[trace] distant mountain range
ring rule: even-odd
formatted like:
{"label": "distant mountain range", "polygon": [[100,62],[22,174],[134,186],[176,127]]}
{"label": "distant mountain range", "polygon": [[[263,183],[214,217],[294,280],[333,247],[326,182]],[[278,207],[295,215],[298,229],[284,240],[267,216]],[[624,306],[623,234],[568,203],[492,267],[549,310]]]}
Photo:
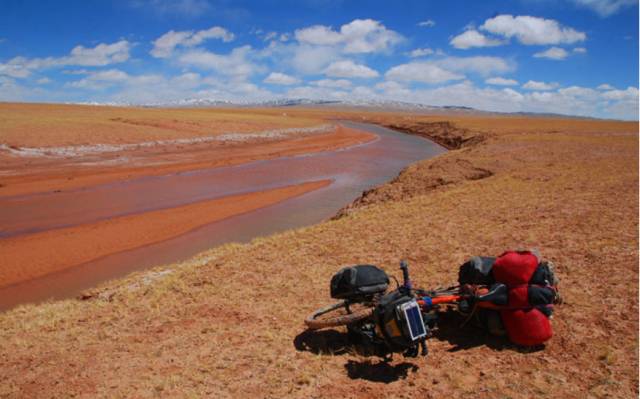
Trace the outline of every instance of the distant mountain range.
{"label": "distant mountain range", "polygon": [[411,112],[426,113],[480,114],[487,115],[508,115],[534,117],[589,119],[599,119],[597,118],[551,113],[521,112],[498,112],[479,110],[471,107],[450,105],[444,106],[437,106],[408,102],[388,100],[330,100],[299,98],[285,98],[261,101],[234,101],[196,98],[191,98],[170,101],[140,104],[123,102],[90,102],[74,103],[86,105],[161,107],[197,107],[201,108],[214,107],[250,107],[254,108],[267,107],[304,107],[351,108],[373,110],[387,110]]}

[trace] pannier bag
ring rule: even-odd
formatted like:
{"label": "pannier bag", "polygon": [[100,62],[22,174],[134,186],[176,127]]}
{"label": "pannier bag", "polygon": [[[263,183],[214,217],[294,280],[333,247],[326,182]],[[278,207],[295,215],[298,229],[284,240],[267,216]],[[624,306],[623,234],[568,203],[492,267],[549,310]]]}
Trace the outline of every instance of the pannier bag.
{"label": "pannier bag", "polygon": [[458,280],[460,284],[492,285],[495,281],[491,272],[492,267],[496,259],[495,257],[487,257],[475,256],[461,266],[460,265],[459,274],[459,278]]}
{"label": "pannier bag", "polygon": [[337,299],[348,299],[350,300],[369,296],[380,293],[384,293],[387,289],[389,284],[389,278],[385,271],[373,265],[358,265],[343,268],[336,273],[332,278],[330,284],[330,289],[331,297]]}
{"label": "pannier bag", "polygon": [[[530,251],[508,251],[496,258],[475,257],[462,265],[459,272],[459,280],[460,284],[485,285],[491,285],[491,296],[486,297],[494,304],[491,308],[496,310],[481,309],[484,313],[499,312],[500,319],[508,337],[513,342],[520,345],[529,346],[540,345],[552,337],[552,330],[549,318],[553,310],[553,304],[557,302],[557,287],[558,281],[554,273],[553,266],[548,262],[541,262],[539,255]],[[506,286],[506,290],[495,290],[502,285]],[[480,319],[491,319],[485,313]]]}
{"label": "pannier bag", "polygon": [[376,329],[379,335],[385,337],[384,341],[389,350],[393,352],[403,352],[405,357],[414,357],[418,355],[419,347],[422,347],[422,354],[425,355],[427,351],[425,341],[429,333],[430,324],[430,320],[424,320],[419,306],[414,298],[400,291],[394,291],[383,296],[373,312],[376,320]]}

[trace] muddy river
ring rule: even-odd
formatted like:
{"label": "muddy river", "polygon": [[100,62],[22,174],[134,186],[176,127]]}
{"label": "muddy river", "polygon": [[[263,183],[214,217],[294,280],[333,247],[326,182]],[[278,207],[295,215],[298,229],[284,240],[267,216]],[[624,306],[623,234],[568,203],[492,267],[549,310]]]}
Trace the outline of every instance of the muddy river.
{"label": "muddy river", "polygon": [[339,150],[254,162],[233,166],[141,178],[125,182],[106,184],[89,188],[62,192],[20,196],[0,200],[0,239],[20,235],[83,224],[111,218],[173,207],[238,194],[258,191],[316,180],[331,179],[332,183],[326,187],[280,203],[213,223],[172,239],[132,250],[114,254],[47,276],[0,289],[0,309],[6,309],[21,303],[42,301],[46,299],[70,297],[103,281],[123,276],[133,271],[182,260],[204,250],[227,242],[247,242],[256,237],[316,223],[333,216],[336,212],[359,196],[363,191],[382,184],[393,178],[409,164],[444,153],[444,148],[427,140],[369,124],[341,122],[347,127],[370,132],[378,136],[373,141]]}

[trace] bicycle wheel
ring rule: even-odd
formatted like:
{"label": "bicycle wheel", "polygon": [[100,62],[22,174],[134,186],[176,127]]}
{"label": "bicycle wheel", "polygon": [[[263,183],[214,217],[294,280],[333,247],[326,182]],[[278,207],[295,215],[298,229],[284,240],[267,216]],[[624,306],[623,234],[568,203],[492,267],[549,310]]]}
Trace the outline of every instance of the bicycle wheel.
{"label": "bicycle wheel", "polygon": [[317,310],[310,315],[305,319],[305,323],[309,329],[314,330],[331,327],[335,327],[345,325],[356,322],[371,316],[373,313],[374,308],[372,306],[361,304],[350,304],[348,312],[344,301],[342,301]]}

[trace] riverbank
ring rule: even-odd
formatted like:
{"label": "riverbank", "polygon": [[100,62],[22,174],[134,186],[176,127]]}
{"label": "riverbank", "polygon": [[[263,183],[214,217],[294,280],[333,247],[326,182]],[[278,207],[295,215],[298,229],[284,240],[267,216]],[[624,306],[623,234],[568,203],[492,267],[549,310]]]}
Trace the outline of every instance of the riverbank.
{"label": "riverbank", "polygon": [[286,137],[257,138],[254,133],[239,136],[250,136],[245,140],[230,141],[220,140],[197,142],[186,144],[170,142],[150,146],[134,147],[114,151],[91,153],[75,156],[50,156],[44,155],[28,156],[0,150],[0,199],[11,197],[81,189],[98,185],[132,180],[144,177],[181,173],[197,170],[232,166],[257,161],[335,150],[371,141],[376,136],[366,133],[327,124],[315,126],[316,131],[294,130]]}
{"label": "riverbank", "polygon": [[[369,140],[341,148],[220,167],[116,181],[112,183],[15,197],[0,198],[0,257],[6,260],[0,266],[0,311],[18,304],[73,297],[81,291],[107,280],[124,276],[133,271],[186,259],[201,251],[227,242],[242,241],[288,229],[313,224],[331,216],[341,207],[358,196],[362,190],[386,182],[411,162],[436,155],[444,149],[429,141],[370,125],[347,123],[332,129],[349,137],[361,137]],[[322,190],[312,190],[304,195],[280,196],[277,201],[264,201],[270,191],[287,185],[298,186],[308,181],[330,181],[331,185],[323,185]],[[233,201],[232,212],[227,212],[227,199],[250,195],[254,201],[240,201],[244,208]],[[150,174],[158,171],[154,168],[147,167]],[[252,143],[256,149],[263,148],[259,143]]]}
{"label": "riverbank", "polygon": [[[252,241],[246,245],[231,244],[208,251],[188,261],[159,268],[106,284],[85,296],[88,300],[70,300],[35,306],[25,306],[0,315],[1,393],[10,396],[84,396],[353,397],[437,397],[472,395],[479,397],[634,397],[638,395],[638,253],[638,136],[636,123],[598,122],[571,121],[525,120],[521,127],[510,118],[476,119],[369,114],[368,120],[426,135],[439,135],[430,123],[448,121],[454,126],[445,134],[455,136],[455,129],[465,129],[472,140],[459,139],[459,149],[409,167],[397,179],[368,193],[337,220]],[[428,287],[455,281],[458,265],[471,255],[494,254],[515,247],[535,247],[556,264],[565,303],[557,309],[553,323],[555,335],[543,351],[527,352],[468,327],[461,329],[451,324],[430,341],[430,357],[383,363],[343,351],[344,335],[338,332],[313,337],[303,333],[303,317],[328,300],[328,280],[343,264],[375,263],[396,274],[399,259],[408,258],[416,284]]]}
{"label": "riverbank", "polygon": [[332,183],[329,179],[243,194],[228,196],[177,207],[111,218],[104,220],[4,239],[0,248],[0,256],[3,260],[0,270],[0,289],[77,266],[113,254],[161,242],[188,232],[211,223],[278,203],[327,186]]}

